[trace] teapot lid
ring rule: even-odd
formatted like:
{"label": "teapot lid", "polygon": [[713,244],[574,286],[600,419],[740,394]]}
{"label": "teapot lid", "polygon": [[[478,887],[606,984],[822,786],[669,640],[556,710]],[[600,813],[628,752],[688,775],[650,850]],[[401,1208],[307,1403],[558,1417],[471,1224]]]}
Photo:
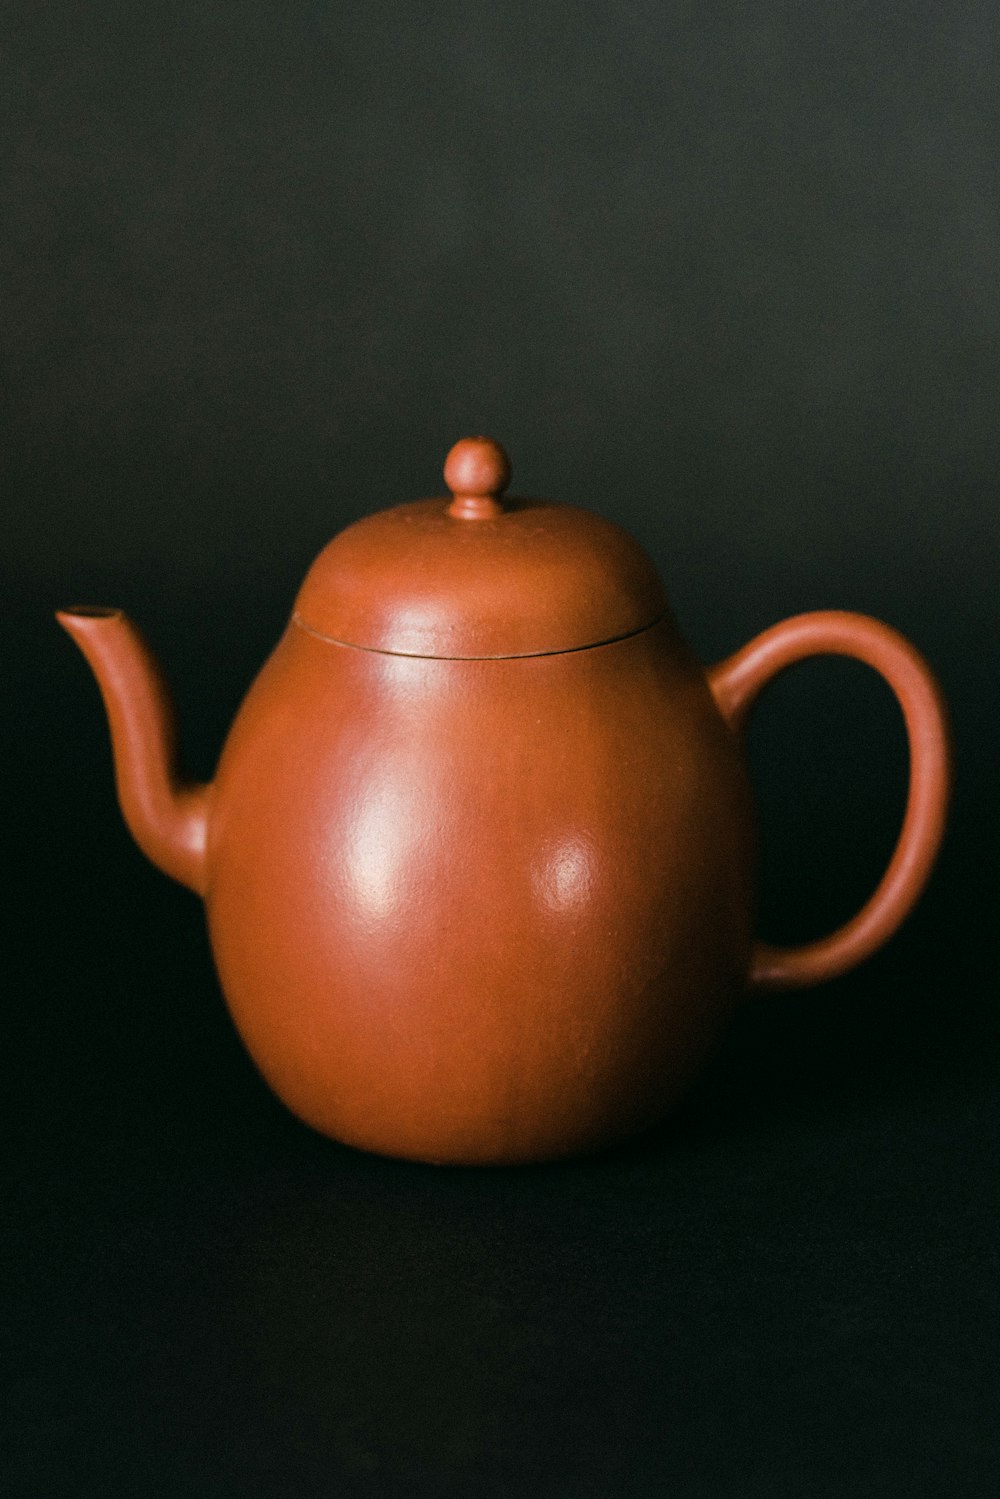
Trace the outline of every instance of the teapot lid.
{"label": "teapot lid", "polygon": [[668,610],[659,576],[643,549],[619,526],[582,508],[525,498],[502,499],[512,471],[505,451],[489,438],[469,437],[456,444],[448,455],[443,474],[451,496],[406,503],[357,521],[335,537],[319,555],[303,581],[293,617],[305,629],[332,642],[393,654],[454,659],[506,658],[557,653],[610,642],[651,626]]}

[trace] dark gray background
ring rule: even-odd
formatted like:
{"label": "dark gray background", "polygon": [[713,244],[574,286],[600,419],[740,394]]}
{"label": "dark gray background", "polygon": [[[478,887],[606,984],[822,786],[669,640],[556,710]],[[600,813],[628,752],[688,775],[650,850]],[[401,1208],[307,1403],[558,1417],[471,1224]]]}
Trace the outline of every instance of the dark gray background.
{"label": "dark gray background", "polygon": [[[996,774],[1000,358],[997,25],[995,4],[424,4],[53,3],[8,15],[2,52],[2,306],[8,832],[12,927],[5,1072],[17,1231],[8,1323],[16,1332],[5,1494],[682,1496],[995,1494],[1000,1467],[996,1422]],[[118,602],[142,621],[176,683],[191,768],[207,776],[237,702],[280,629],[305,566],[331,533],[361,513],[438,489],[441,459],[457,436],[482,430],[508,445],[517,488],[591,506],[629,525],[660,565],[683,628],[707,661],[800,608],[849,607],[885,617],[928,653],[953,705],[959,766],[953,832],[933,888],[906,932],[865,970],[813,995],[770,1000],[748,1011],[685,1115],[653,1140],[594,1162],[530,1172],[436,1173],[360,1157],[309,1136],[268,1099],[230,1033],[193,902],[144,865],[117,820],[98,694],[49,613],[60,602]],[[806,666],[768,693],[750,737],[764,825],[764,929],[774,939],[813,936],[857,908],[885,863],[902,810],[906,746],[892,699],[860,666]]]}

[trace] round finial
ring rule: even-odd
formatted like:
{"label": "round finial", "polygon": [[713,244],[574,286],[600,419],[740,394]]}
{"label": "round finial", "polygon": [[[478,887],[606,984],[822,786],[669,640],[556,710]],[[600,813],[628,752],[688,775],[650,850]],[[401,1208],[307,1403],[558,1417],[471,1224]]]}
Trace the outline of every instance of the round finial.
{"label": "round finial", "polygon": [[485,437],[468,437],[457,442],[450,451],[444,464],[444,479],[453,497],[447,513],[453,517],[465,519],[487,519],[496,517],[503,512],[500,496],[511,480],[511,464],[504,450],[497,442]]}

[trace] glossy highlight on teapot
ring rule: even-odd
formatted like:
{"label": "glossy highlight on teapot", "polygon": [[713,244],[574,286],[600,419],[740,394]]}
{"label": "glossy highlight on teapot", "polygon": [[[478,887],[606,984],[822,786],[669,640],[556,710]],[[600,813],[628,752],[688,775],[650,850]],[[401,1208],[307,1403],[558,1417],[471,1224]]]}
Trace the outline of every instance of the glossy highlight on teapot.
{"label": "glossy highlight on teapot", "polygon": [[[170,694],[142,636],[119,609],[75,607],[56,616],[92,665],[108,712],[120,805],[135,839],[153,863],[203,897],[217,971],[236,1027],[265,1080],[299,1118],[335,1139],[372,1151],[423,1161],[487,1164],[547,1160],[594,1149],[648,1127],[678,1104],[745,992],[811,985],[845,972],[890,938],[924,889],[942,837],[951,776],[946,709],[930,669],[912,645],[887,625],[857,614],[829,610],[786,619],[707,671],[682,641],[652,561],[620,526],[573,506],[504,498],[511,465],[498,444],[478,436],[458,442],[445,463],[447,496],[397,506],[347,527],[318,556],[301,587],[288,627],[242,703],[209,786],[181,779]],[[900,701],[910,743],[910,788],[900,839],[881,883],[859,914],[829,937],[789,950],[755,940],[756,829],[740,731],[762,687],[795,662],[823,653],[852,656],[881,673]]]}

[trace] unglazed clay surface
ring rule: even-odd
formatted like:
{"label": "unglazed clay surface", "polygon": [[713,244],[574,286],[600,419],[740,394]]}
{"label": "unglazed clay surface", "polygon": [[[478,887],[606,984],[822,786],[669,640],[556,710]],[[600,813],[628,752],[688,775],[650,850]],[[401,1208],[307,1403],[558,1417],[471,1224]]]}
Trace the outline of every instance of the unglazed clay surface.
{"label": "unglazed clay surface", "polygon": [[385,655],[321,643],[293,624],[251,693],[218,769],[206,900],[219,973],[242,1036],[274,1088],[304,1119],[340,1138],[369,1148],[438,1160],[519,1160],[569,1153],[634,1130],[662,1114],[679,1095],[741,990],[750,957],[753,853],[749,797],[737,751],[696,665],[660,625],[611,646],[520,660],[455,662]]}
{"label": "unglazed clay surface", "polygon": [[[298,1116],[339,1140],[379,1152],[438,1162],[495,1163],[548,1159],[594,1148],[652,1124],[680,1099],[745,989],[802,987],[847,971],[890,937],[921,894],[941,841],[951,773],[946,713],[930,669],[904,637],[866,616],[828,611],[785,620],[706,673],[678,636],[652,563],[618,526],[570,507],[501,499],[510,466],[498,445],[477,437],[456,445],[446,467],[452,497],[401,506],[349,528],[325,549],[305,580],[286,632],[239,711],[211,786],[186,784],[178,772],[170,694],[142,638],[120,610],[77,607],[58,616],[94,668],[108,710],[120,803],[133,835],[155,864],[205,897],[215,961],[234,1022],[266,1080]],[[910,792],[900,840],[883,880],[861,913],[830,937],[790,950],[754,941],[755,832],[739,737],[748,712],[766,683],[795,662],[816,654],[852,655],[882,673],[901,703],[910,743]]]}

